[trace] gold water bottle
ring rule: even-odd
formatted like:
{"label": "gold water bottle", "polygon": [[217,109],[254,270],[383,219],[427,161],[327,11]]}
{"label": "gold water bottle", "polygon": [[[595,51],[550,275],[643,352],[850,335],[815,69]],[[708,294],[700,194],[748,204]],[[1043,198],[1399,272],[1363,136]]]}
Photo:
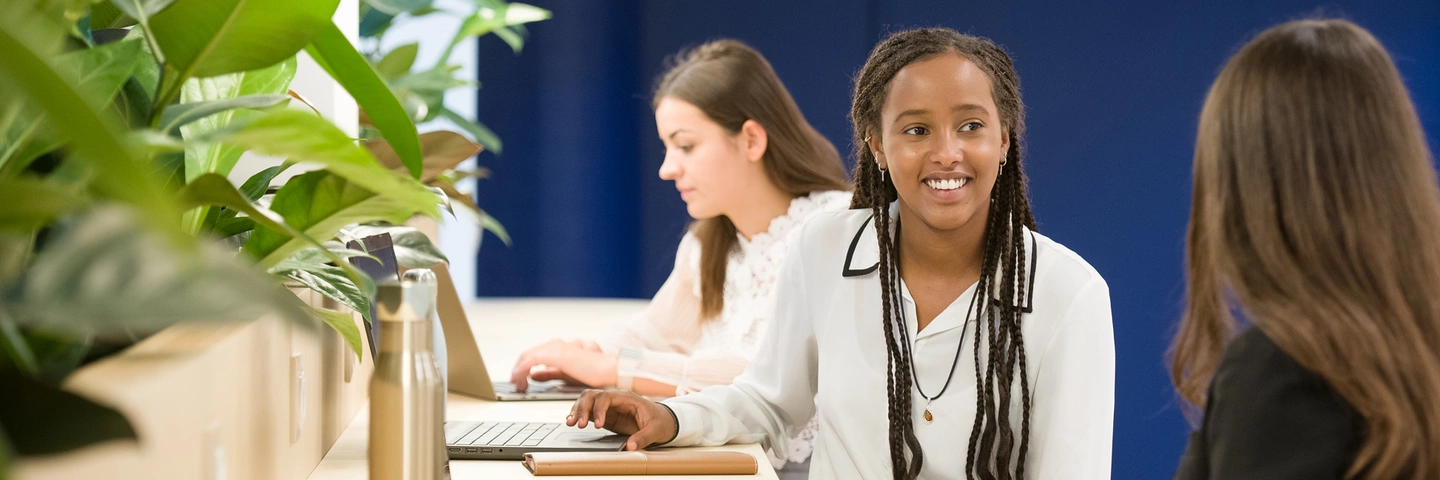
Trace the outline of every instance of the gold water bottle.
{"label": "gold water bottle", "polygon": [[440,459],[445,457],[441,379],[431,345],[433,340],[428,312],[434,309],[435,287],[432,281],[385,282],[377,287],[375,320],[380,322],[379,350],[370,387],[369,474],[371,480],[443,480],[446,476]]}

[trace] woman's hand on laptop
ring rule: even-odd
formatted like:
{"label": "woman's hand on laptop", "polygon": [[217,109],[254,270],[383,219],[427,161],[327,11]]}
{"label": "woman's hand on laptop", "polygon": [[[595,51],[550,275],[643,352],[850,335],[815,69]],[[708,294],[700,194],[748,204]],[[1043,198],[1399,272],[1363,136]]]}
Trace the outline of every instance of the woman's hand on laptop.
{"label": "woman's hand on laptop", "polygon": [[[531,379],[538,381],[561,380],[596,387],[609,387],[615,385],[617,372],[617,356],[604,353],[596,343],[591,341],[573,341],[553,340],[529,350],[521,355],[512,372],[511,381],[518,392],[525,392]],[[543,368],[534,370],[537,366]]]}
{"label": "woman's hand on laptop", "polygon": [[652,445],[668,443],[678,435],[678,424],[676,418],[667,407],[629,392],[614,390],[592,390],[585,391],[575,403],[566,421],[566,425],[584,428],[593,423],[596,428],[604,428],[616,433],[630,436],[625,445],[625,451],[635,451]]}

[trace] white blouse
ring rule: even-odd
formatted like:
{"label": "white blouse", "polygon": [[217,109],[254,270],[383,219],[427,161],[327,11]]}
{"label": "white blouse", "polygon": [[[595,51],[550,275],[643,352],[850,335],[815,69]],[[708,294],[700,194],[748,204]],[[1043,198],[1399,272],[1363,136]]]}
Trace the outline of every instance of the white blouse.
{"label": "white blouse", "polygon": [[[791,437],[813,416],[820,422],[811,465],[812,478],[888,478],[891,474],[888,441],[886,361],[878,276],[873,269],[879,254],[869,210],[851,210],[815,216],[805,227],[779,278],[777,311],[762,346],[748,368],[731,385],[710,387],[699,393],[664,401],[678,417],[679,433],[670,446],[717,445],[732,442],[760,442],[769,448],[785,450]],[[1028,288],[1026,298],[1011,299],[1027,311],[1021,319],[1033,398],[1027,473],[1034,479],[1098,479],[1110,477],[1115,362],[1108,285],[1080,256],[1051,240],[1027,229]],[[976,401],[973,343],[977,320],[962,328],[966,311],[976,293],[974,284],[917,335],[913,300],[902,281],[903,310],[913,347],[915,378],[933,396],[945,381],[960,341],[960,361],[948,390],[929,405],[935,422],[928,424],[922,419],[926,400],[912,390],[914,425],[925,454],[920,479],[963,478]],[[1021,401],[1014,400],[1009,418],[1020,418]]]}
{"label": "white blouse", "polygon": [[[676,396],[697,392],[708,386],[728,384],[745,369],[758,350],[764,333],[770,326],[776,305],[775,288],[777,275],[804,222],[817,214],[848,209],[852,193],[844,191],[821,191],[793,199],[784,215],[774,218],[765,231],[749,239],[739,234],[737,245],[727,259],[723,308],[719,315],[708,320],[700,318],[699,241],[691,234],[686,234],[680,243],[673,272],[643,313],[618,324],[610,337],[601,341],[605,351],[613,353],[626,346],[638,348],[643,352],[634,375],[676,386]],[[812,421],[809,427],[798,430],[784,448],[771,452],[772,463],[779,467],[787,461],[802,462],[810,456],[815,427]]]}

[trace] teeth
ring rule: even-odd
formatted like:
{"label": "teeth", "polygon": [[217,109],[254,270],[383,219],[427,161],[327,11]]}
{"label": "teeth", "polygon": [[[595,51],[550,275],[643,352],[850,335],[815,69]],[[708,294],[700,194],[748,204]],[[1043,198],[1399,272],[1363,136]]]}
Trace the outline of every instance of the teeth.
{"label": "teeth", "polygon": [[945,179],[929,180],[925,182],[928,186],[937,190],[952,190],[960,188],[966,184],[969,179]]}

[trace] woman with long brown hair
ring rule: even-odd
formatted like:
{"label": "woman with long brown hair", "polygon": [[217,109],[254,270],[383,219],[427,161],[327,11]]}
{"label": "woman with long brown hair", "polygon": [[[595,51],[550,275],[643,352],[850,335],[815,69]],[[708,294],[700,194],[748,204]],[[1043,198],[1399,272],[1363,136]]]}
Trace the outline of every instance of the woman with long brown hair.
{"label": "woman with long brown hair", "polygon": [[[682,53],[660,80],[653,97],[658,135],[667,149],[659,176],[674,182],[695,222],[681,241],[671,275],[642,314],[616,326],[613,335],[599,341],[553,341],[524,352],[514,368],[511,379],[519,391],[527,391],[529,380],[564,380],[593,387],[617,388],[654,396],[685,395],[712,385],[727,384],[742,372],[759,347],[761,335],[770,325],[774,309],[776,276],[803,222],[818,213],[847,209],[851,196],[843,164],[835,147],[810,126],[768,62],[755,49],[735,40],[716,40]],[[772,464],[800,463],[808,460],[814,424],[796,432],[788,448],[772,451]]]}
{"label": "woman with long brown hair", "polygon": [[1171,373],[1180,395],[1206,411],[1202,425],[1193,435],[1176,477],[1182,479],[1440,478],[1440,187],[1415,109],[1388,53],[1369,32],[1345,20],[1300,20],[1276,26],[1256,36],[1231,59],[1212,86],[1200,118],[1194,162],[1194,192],[1188,243],[1188,306],[1174,344]]}
{"label": "woman with long brown hair", "polygon": [[856,77],[853,107],[857,186],[852,210],[819,215],[807,223],[780,276],[776,319],[758,356],[733,384],[657,403],[623,392],[587,391],[575,405],[567,424],[600,426],[629,436],[628,450],[653,445],[712,445],[738,441],[780,445],[812,415],[820,422],[811,469],[817,478],[873,478],[1109,479],[1115,374],[1108,285],[1082,257],[1037,232],[1026,193],[1023,156],[1024,112],[1017,73],[1009,56],[991,41],[940,27],[898,32],[877,45]]}

